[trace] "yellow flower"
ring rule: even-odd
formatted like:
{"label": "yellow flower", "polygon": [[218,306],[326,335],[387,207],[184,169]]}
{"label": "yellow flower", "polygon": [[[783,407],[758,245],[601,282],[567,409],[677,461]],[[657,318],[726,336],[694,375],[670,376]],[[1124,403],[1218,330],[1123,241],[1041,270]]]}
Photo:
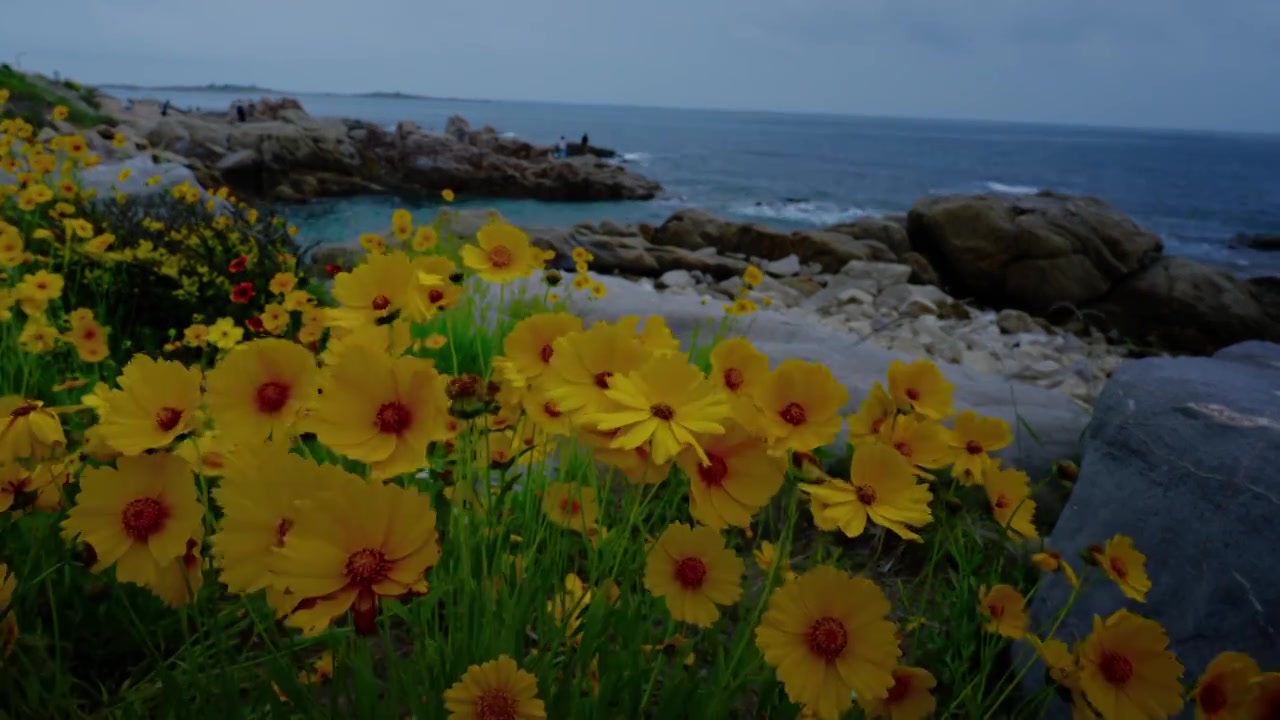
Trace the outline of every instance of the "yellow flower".
{"label": "yellow flower", "polygon": [[55,121],[62,121],[66,120],[69,114],[69,108],[64,105],[58,105],[51,111],[51,118]]}
{"label": "yellow flower", "polygon": [[554,344],[556,340],[569,334],[583,331],[582,319],[568,313],[541,313],[522,320],[513,327],[504,340],[503,349],[504,356],[519,375],[530,382],[539,378],[550,366],[554,353]]}
{"label": "yellow flower", "polygon": [[[948,431],[941,423],[914,415],[898,415],[890,422],[881,426],[879,438],[881,442],[894,448],[910,463],[917,468],[940,469],[951,465],[955,455],[948,442]],[[932,479],[931,474],[921,469],[916,469],[914,474],[925,479]]]}
{"label": "yellow flower", "polygon": [[73,322],[72,330],[63,337],[74,346],[81,361],[88,363],[96,363],[106,359],[109,353],[107,338],[109,330],[91,318],[85,321],[77,323]]}
{"label": "yellow flower", "polygon": [[909,363],[895,360],[890,363],[888,374],[889,392],[899,408],[905,411],[912,411],[931,419],[942,420],[951,415],[954,386],[948,382],[934,363],[928,360],[919,360]]}
{"label": "yellow flower", "polygon": [[396,238],[402,242],[408,241],[414,231],[412,214],[404,209],[398,209],[393,212],[392,219],[392,231]]}
{"label": "yellow flower", "polygon": [[209,329],[206,325],[197,323],[185,328],[183,334],[183,343],[189,346],[196,347],[203,347],[207,341],[209,336]]}
{"label": "yellow flower", "polygon": [[100,467],[86,469],[80,480],[80,492],[62,527],[68,536],[77,536],[93,549],[96,560],[92,571],[99,572],[114,564],[118,581],[154,587],[161,571],[186,553],[189,540],[202,537],[203,508],[197,498],[194,479],[187,463],[175,455],[154,454],[142,456],[118,458],[116,468]]}
{"label": "yellow flower", "polygon": [[227,350],[234,348],[244,338],[244,328],[236,324],[231,317],[223,317],[214,322],[208,329],[207,336],[207,342],[220,349]]}
{"label": "yellow flower", "polygon": [[1269,720],[1280,716],[1280,672],[1268,672],[1260,676],[1252,683],[1253,687],[1252,696],[1242,716],[1248,720]]}
{"label": "yellow flower", "polygon": [[980,416],[973,411],[967,410],[956,415],[954,427],[949,439],[951,446],[957,450],[952,471],[953,476],[962,483],[981,482],[992,461],[989,454],[1009,446],[1013,440],[1013,435],[1008,424],[1001,418]]}
{"label": "yellow flower", "polygon": [[438,243],[438,236],[434,227],[429,225],[418,227],[413,236],[411,246],[414,251],[421,252],[429,251],[435,248]]}
{"label": "yellow flower", "polygon": [[869,579],[851,576],[829,565],[816,567],[777,589],[769,597],[768,607],[755,632],[756,641],[767,663],[773,667],[792,702],[810,707],[822,720],[836,720],[851,707],[854,692],[863,704],[885,700],[896,681],[892,673],[901,654],[893,623],[887,618],[891,607],[883,592]]}
{"label": "yellow flower", "polygon": [[[501,654],[496,660],[470,667],[460,680],[445,692],[444,699],[449,720],[542,720],[547,717],[542,701],[537,699],[537,680],[535,676],[519,668],[513,659]],[[446,200],[452,200],[452,192],[447,190]]]}
{"label": "yellow flower", "polygon": [[585,332],[565,334],[552,342],[553,351],[548,369],[549,397],[556,402],[561,412],[590,416],[612,405],[606,393],[612,386],[612,377],[639,369],[649,357],[633,333],[623,327],[598,322]]}
{"label": "yellow flower", "polygon": [[719,617],[718,606],[732,606],[741,597],[741,581],[744,570],[744,562],[728,548],[719,532],[709,527],[692,527],[677,523],[669,526],[649,549],[645,568],[644,585],[651,593],[665,600],[668,610],[675,620],[703,627],[711,627]]}
{"label": "yellow flower", "polygon": [[207,399],[209,413],[222,433],[236,441],[257,442],[270,438],[279,439],[287,437],[305,407],[315,397],[318,378],[318,371],[314,356],[302,346],[287,340],[268,338],[249,342],[228,353],[207,376]]}
{"label": "yellow flower", "polygon": [[727,422],[724,435],[699,436],[703,458],[691,447],[685,448],[678,457],[678,464],[690,480],[690,510],[695,520],[717,529],[731,526],[748,528],[754,514],[767,504],[781,488],[786,468],[784,459],[769,453],[765,444],[736,423]]}
{"label": "yellow flower", "polygon": [[427,593],[426,571],[438,561],[441,552],[436,526],[436,517],[430,497],[413,490],[391,485],[365,484],[354,479],[338,483],[319,491],[301,509],[282,546],[274,552],[270,567],[279,589],[288,589],[292,609],[285,623],[311,635],[327,627],[333,620],[351,610],[356,631],[365,635],[375,632],[379,598]]}
{"label": "yellow flower", "polygon": [[984,585],[981,589],[978,608],[981,614],[988,619],[985,630],[1016,640],[1020,639],[1027,633],[1028,620],[1024,596],[1015,588],[1006,584],[998,584],[988,591]]}
{"label": "yellow flower", "polygon": [[763,427],[773,444],[782,449],[807,452],[830,442],[839,434],[842,422],[838,413],[848,400],[848,392],[834,377],[829,369],[820,364],[791,359],[787,359],[771,372],[755,394],[755,400],[762,410]]}
{"label": "yellow flower", "polygon": [[1020,470],[994,467],[986,472],[985,491],[991,506],[994,518],[1001,526],[1006,528],[1011,539],[1028,538],[1033,539],[1039,537],[1034,522],[1036,503],[1031,497],[1030,481],[1026,473]]}
{"label": "yellow flower", "polygon": [[798,488],[812,496],[815,502],[813,508],[815,519],[837,527],[850,538],[859,537],[865,530],[868,519],[908,540],[922,540],[911,528],[925,526],[933,519],[929,506],[932,496],[928,487],[917,482],[904,458],[892,448],[877,443],[858,448],[854,453],[851,465],[850,481],[830,480],[821,484],[802,484]]}
{"label": "yellow flower", "polygon": [[484,225],[477,233],[478,247],[468,244],[460,248],[463,265],[473,270],[485,281],[497,283],[506,283],[521,277],[529,277],[540,263],[535,256],[539,251],[531,245],[527,236],[522,230],[504,222]]}
{"label": "yellow flower", "polygon": [[1054,572],[1061,570],[1069,583],[1073,587],[1077,586],[1079,581],[1077,575],[1073,569],[1057,551],[1046,550],[1042,552],[1033,554],[1030,558],[1042,572]]}
{"label": "yellow flower", "polygon": [[1141,602],[1145,602],[1145,597],[1152,585],[1145,568],[1145,556],[1135,548],[1132,539],[1123,535],[1116,535],[1106,542],[1102,553],[1094,558],[1106,574],[1114,581],[1126,597]]}
{"label": "yellow flower", "polygon": [[386,249],[386,241],[382,236],[375,233],[364,233],[359,236],[358,240],[361,247],[370,255],[375,255],[384,253]]}
{"label": "yellow flower", "polygon": [[446,423],[449,400],[445,393],[445,383],[430,362],[412,357],[393,358],[367,345],[354,345],[344,351],[332,367],[306,426],[333,450],[370,465],[375,478],[384,479],[419,469],[426,465],[427,444],[448,438]]}
{"label": "yellow flower", "polygon": [[29,315],[41,314],[50,301],[57,299],[61,296],[64,286],[64,281],[61,275],[50,273],[44,270],[39,271],[24,276],[15,288],[15,294],[24,311]]}
{"label": "yellow flower", "polygon": [[1098,615],[1094,617],[1092,633],[1085,639],[1077,651],[1080,670],[1079,684],[1090,704],[1105,718],[1141,718],[1170,717],[1179,714],[1183,707],[1183,691],[1180,681],[1184,668],[1168,648],[1168,638],[1163,627],[1158,623],[1119,609],[1104,622]]}
{"label": "yellow flower", "polygon": [[608,292],[607,286],[597,281],[592,283],[589,288],[590,291],[593,298],[598,299],[602,299],[607,296]]}
{"label": "yellow flower", "polygon": [[936,685],[936,678],[927,670],[915,667],[899,666],[892,671],[894,682],[885,700],[861,702],[867,713],[868,719],[885,718],[889,720],[922,720],[933,716],[936,709],[936,701],[931,691]]}
{"label": "yellow flower", "polygon": [[188,368],[175,361],[157,360],[138,353],[125,365],[118,379],[120,389],[110,391],[105,400],[105,410],[100,425],[104,440],[124,455],[138,455],[148,450],[165,447],[179,436],[193,429],[201,398],[201,374],[198,368]]}
{"label": "yellow flower", "polygon": [[283,546],[300,513],[300,506],[318,493],[347,484],[363,484],[361,480],[335,465],[315,463],[289,451],[287,444],[265,443],[240,452],[227,464],[222,481],[213,492],[214,498],[224,514],[217,533],[212,537],[213,553],[220,569],[222,582],[233,592],[248,593],[271,588],[277,583],[271,567],[271,559],[275,549]]}
{"label": "yellow flower", "polygon": [[565,637],[570,638],[575,635],[580,624],[584,613],[590,604],[592,595],[585,584],[577,575],[569,574],[564,578],[564,591],[556,594],[552,601],[547,603],[548,610],[553,616],[557,624],[564,626]]}
{"label": "yellow flower", "polygon": [[453,190],[445,188],[447,189],[442,190],[441,193],[442,198],[447,202],[453,202],[455,199],[455,194]]}
{"label": "yellow flower", "polygon": [[689,364],[687,357],[677,354],[653,357],[638,370],[609,377],[609,387],[603,394],[615,404],[583,419],[604,431],[620,431],[610,446],[623,449],[648,446],[656,463],[663,464],[676,457],[683,448],[691,448],[703,463],[710,462],[694,435],[716,435],[724,432],[723,421],[728,418],[730,410],[722,397],[697,368]]}
{"label": "yellow flower", "polygon": [[423,347],[429,350],[437,350],[443,348],[448,342],[447,336],[438,333],[434,333],[423,340]]}
{"label": "yellow flower", "polygon": [[118,174],[117,177],[117,181],[123,183],[127,181],[131,177],[132,173],[132,169],[128,167],[124,167]]}
{"label": "yellow flower", "polygon": [[594,259],[592,254],[585,247],[575,247],[571,252],[571,257],[575,264],[587,264]]}
{"label": "yellow flower", "polygon": [[742,276],[743,284],[752,288],[757,286],[764,280],[764,275],[760,268],[754,265],[748,265]]}
{"label": "yellow flower", "polygon": [[292,291],[295,287],[297,282],[297,277],[293,273],[287,272],[279,272],[272,277],[268,284],[268,288],[271,293],[278,295],[285,295]]}
{"label": "yellow flower", "polygon": [[856,445],[866,442],[878,441],[884,425],[893,421],[897,411],[896,405],[892,397],[878,380],[860,404],[857,413],[849,419],[849,442]]}
{"label": "yellow flower", "polygon": [[113,136],[112,143],[113,147],[118,148],[123,148],[127,146],[128,142],[128,137],[124,134],[120,132],[115,132]]}
{"label": "yellow flower", "polygon": [[53,410],[44,408],[42,401],[26,399],[20,396],[9,395],[0,397],[0,464],[12,463],[18,460],[40,461],[50,456],[53,452],[66,446],[66,440],[59,417]]}
{"label": "yellow flower", "polygon": [[55,328],[50,324],[45,316],[40,314],[29,316],[18,338],[19,349],[27,353],[37,354],[50,352],[54,349],[60,336]]}
{"label": "yellow flower", "polygon": [[563,527],[586,534],[597,527],[599,508],[596,492],[593,488],[565,482],[552,482],[547,485],[542,498],[542,510],[552,522]]}
{"label": "yellow flower", "polygon": [[1262,675],[1258,663],[1244,653],[1227,651],[1217,655],[1204,670],[1191,696],[1196,708],[1196,720],[1226,720],[1245,717],[1242,712],[1250,700],[1254,688],[1252,683]]}
{"label": "yellow flower", "polygon": [[344,327],[352,327],[362,324],[371,324],[378,319],[402,310],[412,313],[422,313],[426,311],[421,297],[416,293],[417,275],[409,258],[401,252],[370,256],[367,261],[350,272],[339,274],[333,281],[333,296],[345,309],[329,313],[335,320],[334,324]]}

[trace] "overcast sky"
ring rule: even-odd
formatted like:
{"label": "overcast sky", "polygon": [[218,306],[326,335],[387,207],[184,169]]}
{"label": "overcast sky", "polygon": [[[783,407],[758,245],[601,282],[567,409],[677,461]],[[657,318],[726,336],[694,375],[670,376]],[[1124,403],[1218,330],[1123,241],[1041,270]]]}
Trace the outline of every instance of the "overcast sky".
{"label": "overcast sky", "polygon": [[11,62],[23,51],[22,66],[96,83],[174,84],[241,83],[295,91],[399,91],[437,96],[1032,121],[1280,132],[1280,0],[541,0],[2,0],[0,7],[0,60]]}

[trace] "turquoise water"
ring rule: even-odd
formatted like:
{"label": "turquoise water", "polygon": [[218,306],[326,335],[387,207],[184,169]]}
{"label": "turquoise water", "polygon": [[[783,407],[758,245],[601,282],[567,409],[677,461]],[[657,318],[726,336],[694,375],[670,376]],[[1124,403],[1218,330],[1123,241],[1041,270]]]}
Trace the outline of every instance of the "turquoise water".
{"label": "turquoise water", "polygon": [[[496,207],[517,223],[565,226],[581,221],[660,222],[680,207],[700,207],[720,216],[787,229],[822,226],[870,214],[903,212],[921,195],[958,192],[1028,192],[1043,188],[1100,196],[1162,236],[1170,251],[1256,272],[1280,272],[1280,255],[1230,249],[1226,241],[1237,233],[1280,233],[1280,136],[1272,136],[745,112],[303,94],[298,97],[311,114],[359,118],[391,127],[400,120],[413,120],[426,129],[442,129],[449,115],[462,114],[476,126],[486,124],[534,142],[553,144],[561,135],[573,140],[588,132],[593,144],[616,149],[628,167],[663,182],[665,193],[651,202],[569,204],[464,198],[463,206]],[[362,231],[386,228],[395,199],[358,198],[297,207],[292,212],[307,238],[329,241],[347,241]],[[169,98],[176,106],[224,110],[236,99],[232,93],[107,90],[119,96]],[[410,208],[428,217],[435,206]]]}

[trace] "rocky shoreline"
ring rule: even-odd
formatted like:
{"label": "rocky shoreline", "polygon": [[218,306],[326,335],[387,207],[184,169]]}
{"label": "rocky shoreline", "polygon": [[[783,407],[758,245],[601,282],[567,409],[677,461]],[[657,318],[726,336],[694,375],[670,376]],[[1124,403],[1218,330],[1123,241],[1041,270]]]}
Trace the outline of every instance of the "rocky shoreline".
{"label": "rocky shoreline", "polygon": [[[581,246],[594,254],[593,272],[629,278],[665,293],[701,296],[706,302],[725,303],[737,296],[747,264],[761,266],[767,277],[747,295],[763,307],[855,335],[881,348],[939,360],[1059,391],[1088,406],[1109,376],[1126,358],[1166,354],[1206,355],[1249,339],[1280,340],[1280,281],[1272,278],[1239,279],[1215,267],[1164,255],[1161,240],[1100,200],[1042,192],[1036,196],[973,195],[924,198],[906,216],[869,217],[819,230],[788,232],[718,219],[698,210],[679,210],[660,226],[582,223],[571,228],[525,227],[535,244],[557,252],[556,267],[571,271],[570,251]],[[469,236],[489,219],[491,210],[450,211],[449,226],[459,236]],[[347,260],[359,250],[346,245],[318,249],[317,261]]]}
{"label": "rocky shoreline", "polygon": [[[187,166],[205,186],[227,185],[243,196],[287,202],[365,194],[436,195],[445,189],[474,196],[565,201],[652,200],[662,188],[658,183],[587,152],[556,159],[552,148],[502,136],[492,127],[473,129],[463,117],[451,117],[443,133],[428,132],[410,121],[401,122],[391,131],[362,120],[311,117],[294,98],[256,100],[252,117],[241,123],[233,112],[163,112],[159,103],[152,101],[123,102],[109,95],[98,95],[99,106],[118,123],[116,128],[102,126],[87,134],[93,150],[109,162],[149,153],[156,162],[172,161]],[[118,149],[109,142],[118,129],[135,141]],[[59,132],[75,132],[74,127],[59,128]]]}

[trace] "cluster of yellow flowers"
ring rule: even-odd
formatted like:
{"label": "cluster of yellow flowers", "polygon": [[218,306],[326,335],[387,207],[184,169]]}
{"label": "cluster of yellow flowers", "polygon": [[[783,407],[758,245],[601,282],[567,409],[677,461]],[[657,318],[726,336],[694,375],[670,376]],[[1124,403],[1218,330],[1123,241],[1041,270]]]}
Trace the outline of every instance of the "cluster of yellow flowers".
{"label": "cluster of yellow flowers", "polygon": [[[1007,422],[953,407],[953,388],[931,361],[894,362],[850,418],[840,416],[850,394],[823,365],[790,358],[775,366],[745,338],[724,339],[711,350],[708,373],[696,366],[660,317],[635,315],[589,325],[567,311],[536,314],[513,325],[486,373],[445,375],[417,351],[443,346],[443,336],[417,339],[417,329],[461,305],[468,273],[499,285],[535,275],[551,258],[516,227],[495,219],[459,250],[461,267],[441,251],[437,227],[416,227],[406,211],[391,218],[396,250],[381,235],[362,235],[366,261],[334,273],[334,307],[321,307],[291,273],[276,273],[267,286],[273,298],[250,337],[229,318],[188,327],[176,344],[220,349],[211,369],[136,353],[114,381],[92,386],[74,407],[51,407],[28,394],[0,396],[0,513],[60,513],[65,541],[86,547],[94,573],[113,569],[116,581],[143,586],[174,608],[194,602],[211,567],[232,594],[263,594],[284,625],[314,636],[347,616],[358,633],[374,633],[382,601],[429,594],[428,574],[452,548],[437,526],[436,491],[450,498],[449,513],[476,513],[501,526],[506,484],[493,489],[489,470],[555,465],[580,446],[643,490],[687,494],[689,522],[675,522],[648,539],[642,584],[674,621],[708,629],[743,598],[746,567],[727,531],[749,527],[791,480],[797,482],[817,528],[855,539],[875,524],[911,542],[932,522],[935,490],[946,483],[983,488],[994,520],[1017,544],[1037,540],[1029,477],[991,457],[1013,441]],[[924,718],[938,710],[930,670],[904,663],[904,643],[889,598],[875,581],[825,562],[794,573],[783,549],[762,541],[753,556],[767,576],[765,609],[748,632],[792,700],[810,717],[838,719],[856,703],[869,717]],[[1077,716],[1113,719],[1169,717],[1183,709],[1182,669],[1160,624],[1125,611],[1095,621],[1092,633],[1074,645],[1031,632],[1024,595],[1009,585],[983,589],[977,608],[990,632],[1033,644],[1055,682],[1072,696]],[[469,669],[442,698],[451,718],[545,718],[536,678],[506,654]],[[1223,653],[1205,672],[1191,697],[1203,717],[1270,718],[1280,709],[1280,676],[1235,653]],[[610,541],[605,501],[594,477],[560,477],[519,491],[537,493],[547,521],[596,545]],[[1087,557],[1128,596],[1141,601],[1150,587],[1142,556],[1126,537],[1116,536]],[[40,271],[21,280],[13,299],[28,316],[23,347],[43,347],[59,336],[31,325],[63,288],[61,277]],[[573,639],[592,589],[571,574],[547,610]],[[105,356],[107,331],[88,310],[76,310],[66,335],[85,363]],[[11,648],[19,620],[8,610],[18,580],[0,564],[0,647]],[[814,453],[841,438],[854,448],[847,478],[828,476]],[[1039,542],[1032,562],[1081,586],[1074,567]],[[63,416],[89,411],[97,418],[79,444],[69,442]],[[600,296],[588,273],[589,252],[579,251],[574,286]],[[599,589],[614,605],[624,590],[613,579]],[[755,304],[742,295],[731,313],[753,312]],[[295,312],[301,316],[294,339],[283,337]],[[759,269],[750,268],[742,287],[760,284]],[[174,194],[187,203],[201,200],[195,189]]]}

